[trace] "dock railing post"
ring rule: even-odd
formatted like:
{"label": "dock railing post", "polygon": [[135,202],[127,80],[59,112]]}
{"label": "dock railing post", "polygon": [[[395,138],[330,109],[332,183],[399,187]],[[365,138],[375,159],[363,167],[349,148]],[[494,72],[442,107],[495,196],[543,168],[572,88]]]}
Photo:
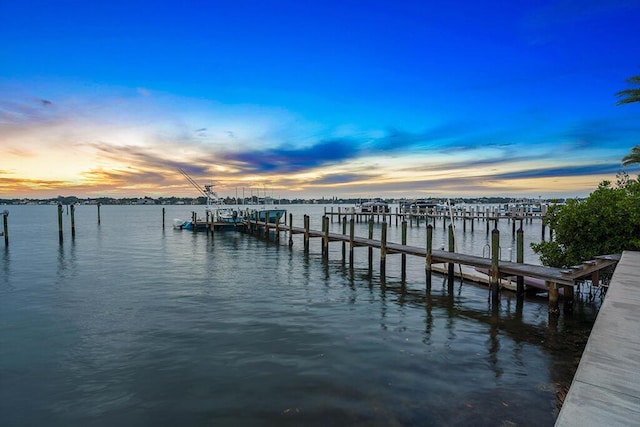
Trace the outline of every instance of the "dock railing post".
{"label": "dock railing post", "polygon": [[429,292],[431,291],[432,281],[432,260],[433,226],[430,224],[427,225],[426,242],[426,252],[425,263],[426,285],[426,291]]}
{"label": "dock railing post", "polygon": [[492,256],[491,267],[491,285],[490,283],[491,290],[492,302],[495,303],[499,300],[499,251],[500,247],[499,232],[497,228],[493,228],[491,236],[491,252]]}
{"label": "dock railing post", "polygon": [[[517,246],[516,263],[524,263],[524,233],[523,229],[522,220],[520,222],[520,227],[517,231]],[[522,301],[524,296],[524,276],[517,276],[517,290],[516,295],[518,301]]]}
{"label": "dock railing post", "polygon": [[387,225],[386,221],[383,221],[382,226],[381,240],[380,257],[380,272],[381,280],[384,284],[386,273],[386,259],[387,247],[386,249],[387,241]]}

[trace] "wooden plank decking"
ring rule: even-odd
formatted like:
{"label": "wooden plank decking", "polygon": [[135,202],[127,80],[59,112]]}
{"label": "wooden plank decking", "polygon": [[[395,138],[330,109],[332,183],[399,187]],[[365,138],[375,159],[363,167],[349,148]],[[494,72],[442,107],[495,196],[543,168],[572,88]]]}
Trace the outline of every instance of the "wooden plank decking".
{"label": "wooden plank decking", "polygon": [[571,386],[555,425],[560,426],[625,426],[640,425],[640,252],[624,252],[615,272],[593,328]]}

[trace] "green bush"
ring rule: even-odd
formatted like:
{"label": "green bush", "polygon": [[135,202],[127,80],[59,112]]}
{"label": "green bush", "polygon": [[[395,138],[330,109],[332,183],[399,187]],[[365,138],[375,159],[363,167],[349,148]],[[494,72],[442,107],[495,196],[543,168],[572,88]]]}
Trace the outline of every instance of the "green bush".
{"label": "green bush", "polygon": [[531,245],[534,251],[540,255],[541,262],[545,265],[556,267],[567,267],[578,264],[595,256],[621,253],[624,250],[640,250],[640,178],[636,180],[629,179],[626,174],[619,174],[617,185],[613,186],[607,181],[603,181],[589,197],[582,201],[570,200],[564,205],[554,205],[550,207],[544,220],[554,231],[554,240]]}

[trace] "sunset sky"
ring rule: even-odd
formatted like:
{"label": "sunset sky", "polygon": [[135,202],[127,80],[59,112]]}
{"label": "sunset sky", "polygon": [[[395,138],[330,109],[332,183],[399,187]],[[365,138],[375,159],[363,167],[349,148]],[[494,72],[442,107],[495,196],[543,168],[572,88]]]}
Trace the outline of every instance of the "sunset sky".
{"label": "sunset sky", "polygon": [[[640,103],[617,106],[615,93],[629,87],[625,79],[640,74],[640,0],[476,1],[245,1],[123,2],[0,0],[0,198],[45,198],[68,194],[83,197],[198,196],[176,169],[183,168],[201,184],[214,182],[221,196],[261,190],[278,197],[463,197],[481,195],[563,197],[586,196],[604,179],[613,181],[631,147],[640,143]],[[638,166],[624,169],[635,178],[640,172]]]}

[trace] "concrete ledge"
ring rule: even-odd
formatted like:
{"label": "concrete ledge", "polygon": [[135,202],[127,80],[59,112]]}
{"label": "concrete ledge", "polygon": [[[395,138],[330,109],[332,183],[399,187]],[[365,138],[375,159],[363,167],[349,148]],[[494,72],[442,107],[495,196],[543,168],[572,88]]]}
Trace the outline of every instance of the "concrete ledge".
{"label": "concrete ledge", "polygon": [[560,426],[621,426],[640,425],[640,252],[625,251],[619,262],[591,333],[569,391],[555,425]]}

